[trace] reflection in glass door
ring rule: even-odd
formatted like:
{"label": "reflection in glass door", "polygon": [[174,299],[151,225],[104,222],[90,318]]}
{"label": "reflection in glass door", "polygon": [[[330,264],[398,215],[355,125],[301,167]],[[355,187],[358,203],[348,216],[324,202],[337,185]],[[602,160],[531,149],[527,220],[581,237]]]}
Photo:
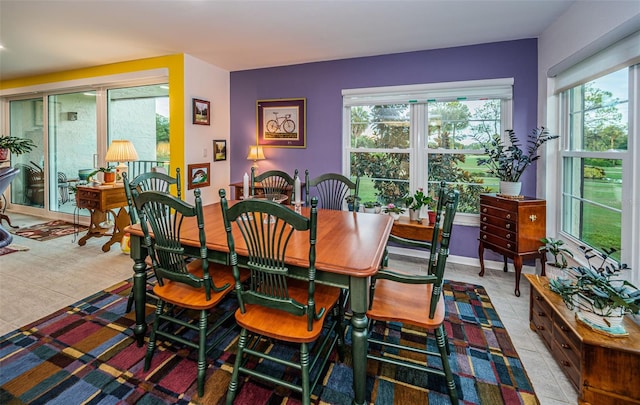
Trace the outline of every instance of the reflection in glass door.
{"label": "reflection in glass door", "polygon": [[49,113],[49,148],[48,159],[51,163],[48,175],[48,181],[50,193],[48,198],[50,210],[67,213],[73,213],[75,208],[75,186],[80,182],[86,179],[86,174],[91,172],[99,163],[95,161],[98,149],[96,91],[81,92],[52,95],[48,97]]}
{"label": "reflection in glass door", "polygon": [[11,187],[11,203],[28,207],[43,208],[45,201],[45,175],[44,170],[45,166],[44,155],[43,128],[43,98],[10,101],[10,136],[30,139],[37,145],[32,151],[19,155],[12,154],[10,157],[12,166],[20,169],[20,173],[13,181]]}

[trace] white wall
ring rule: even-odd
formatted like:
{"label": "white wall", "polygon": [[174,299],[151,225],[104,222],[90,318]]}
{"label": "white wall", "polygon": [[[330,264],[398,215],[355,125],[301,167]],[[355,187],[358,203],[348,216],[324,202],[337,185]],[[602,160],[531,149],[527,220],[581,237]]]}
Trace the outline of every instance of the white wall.
{"label": "white wall", "polygon": [[[227,161],[213,162],[213,140],[227,140],[227,149],[229,148],[230,118],[230,72],[204,62],[189,55],[185,55],[184,59],[185,67],[184,93],[185,123],[184,131],[185,153],[185,167],[181,169],[185,175],[183,179],[184,188],[183,195],[184,200],[191,203],[195,200],[193,190],[187,190],[187,164],[210,163],[210,186],[200,189],[204,205],[219,201],[218,190],[225,187],[228,193],[230,178],[229,150],[227,150]],[[210,101],[210,126],[192,124],[192,98]]]}

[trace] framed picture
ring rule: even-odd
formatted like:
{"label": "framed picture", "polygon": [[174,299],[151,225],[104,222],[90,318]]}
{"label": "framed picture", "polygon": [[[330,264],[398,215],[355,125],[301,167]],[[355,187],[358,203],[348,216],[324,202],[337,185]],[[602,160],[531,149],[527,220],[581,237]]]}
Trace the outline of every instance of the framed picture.
{"label": "framed picture", "polygon": [[210,102],[208,101],[197,99],[193,99],[193,124],[200,125],[210,125]]}
{"label": "framed picture", "polygon": [[210,163],[203,163],[199,164],[188,164],[188,189],[201,188],[205,187],[210,186]]}
{"label": "framed picture", "polygon": [[257,144],[266,147],[306,148],[306,98],[299,98],[297,99],[289,99],[257,100]]}
{"label": "framed picture", "polygon": [[227,151],[226,140],[214,140],[213,142],[214,158],[214,162],[219,161],[225,161],[227,158]]}

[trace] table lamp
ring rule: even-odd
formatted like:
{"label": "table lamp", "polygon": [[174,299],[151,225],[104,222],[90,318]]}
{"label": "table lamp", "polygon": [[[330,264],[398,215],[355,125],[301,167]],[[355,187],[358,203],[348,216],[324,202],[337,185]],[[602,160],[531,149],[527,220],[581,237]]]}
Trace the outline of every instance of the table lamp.
{"label": "table lamp", "polygon": [[116,183],[123,183],[122,173],[128,172],[128,166],[124,163],[126,162],[138,160],[138,155],[131,141],[127,140],[113,140],[106,154],[105,159],[106,162],[117,162],[120,164],[116,168]]}
{"label": "table lamp", "polygon": [[263,150],[263,147],[258,145],[251,145],[247,156],[247,160],[253,160],[253,163],[254,162],[252,166],[255,170],[254,169],[255,174],[258,174],[258,167],[257,160],[264,160],[265,158]]}

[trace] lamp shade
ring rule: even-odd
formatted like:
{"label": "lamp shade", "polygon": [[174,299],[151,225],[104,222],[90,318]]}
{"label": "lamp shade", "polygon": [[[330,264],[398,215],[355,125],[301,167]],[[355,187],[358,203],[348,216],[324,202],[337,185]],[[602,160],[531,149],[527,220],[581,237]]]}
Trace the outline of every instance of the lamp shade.
{"label": "lamp shade", "polygon": [[106,154],[105,159],[106,162],[122,162],[133,161],[138,160],[138,155],[131,141],[127,140],[113,140]]}
{"label": "lamp shade", "polygon": [[249,152],[247,156],[247,160],[255,160],[253,161],[260,160],[264,160],[265,158],[262,146],[255,145],[251,145],[253,146],[250,146]]}

